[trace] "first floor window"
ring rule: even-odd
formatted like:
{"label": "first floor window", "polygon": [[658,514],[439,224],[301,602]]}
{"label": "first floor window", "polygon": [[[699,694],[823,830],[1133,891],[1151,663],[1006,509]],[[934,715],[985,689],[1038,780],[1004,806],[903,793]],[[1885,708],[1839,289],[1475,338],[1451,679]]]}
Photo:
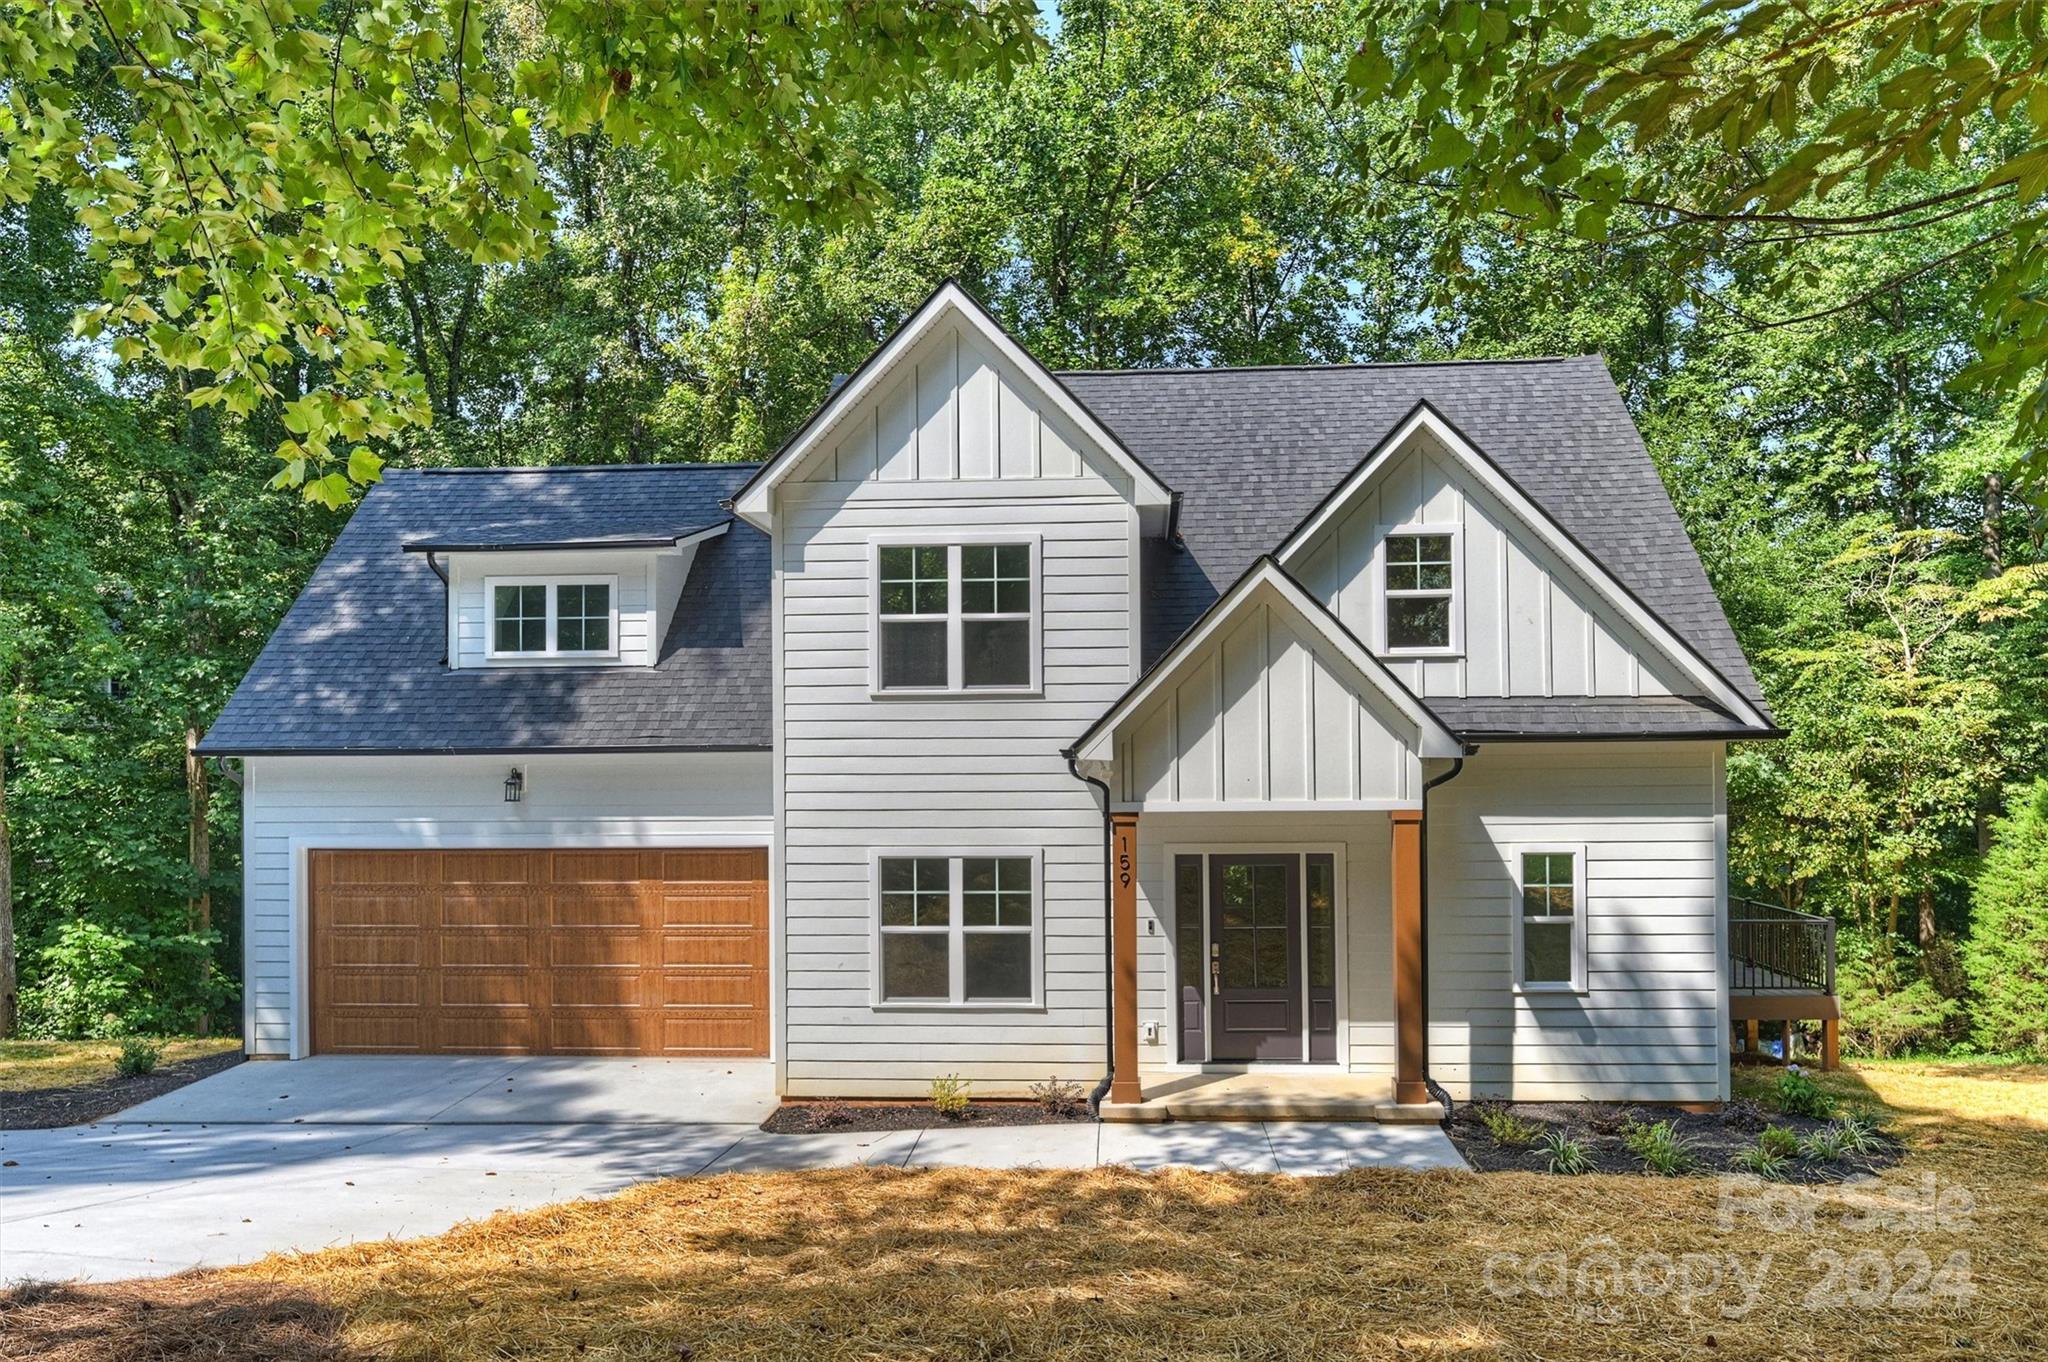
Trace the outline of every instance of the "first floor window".
{"label": "first floor window", "polygon": [[1583,984],[1585,918],[1582,886],[1583,854],[1579,849],[1533,848],[1518,852],[1519,879],[1516,978],[1525,987],[1569,989]]}
{"label": "first floor window", "polygon": [[886,1002],[959,1003],[1030,1002],[1036,995],[1038,921],[1036,857],[1026,856],[902,856],[877,859],[880,960],[879,998]]}
{"label": "first floor window", "polygon": [[487,581],[489,655],[495,657],[610,656],[616,653],[614,580],[547,581],[494,579]]}
{"label": "first floor window", "polygon": [[1387,537],[1385,548],[1385,645],[1388,652],[1411,650],[1447,650],[1453,645],[1452,616],[1454,593],[1453,537],[1448,534],[1398,534]]}

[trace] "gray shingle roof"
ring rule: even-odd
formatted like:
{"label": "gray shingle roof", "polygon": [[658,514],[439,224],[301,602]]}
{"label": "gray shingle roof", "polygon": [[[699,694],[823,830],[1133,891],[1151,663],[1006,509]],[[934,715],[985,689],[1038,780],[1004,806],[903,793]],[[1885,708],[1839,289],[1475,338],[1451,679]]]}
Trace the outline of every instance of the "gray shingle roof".
{"label": "gray shingle roof", "polygon": [[1471,742],[1535,737],[1554,738],[1590,737],[1613,738],[1648,736],[1729,736],[1753,731],[1708,701],[1687,697],[1471,698],[1435,697],[1424,702],[1449,729]]}
{"label": "gray shingle roof", "polygon": [[445,641],[444,592],[424,554],[404,552],[403,543],[426,540],[529,542],[665,536],[731,519],[718,503],[753,470],[749,465],[392,472],[369,492],[209,733],[201,749],[207,753],[768,748],[772,739],[768,540],[743,522],[700,545],[655,667],[449,669],[441,664]]}
{"label": "gray shingle roof", "polygon": [[1743,696],[1763,711],[1760,689],[1607,369],[1597,356],[1540,360],[1219,369],[1067,372],[1059,379],[1183,498],[1178,524],[1186,552],[1153,541],[1146,546],[1145,652],[1148,665],[1260,554],[1273,550],[1422,400],[1430,403]]}

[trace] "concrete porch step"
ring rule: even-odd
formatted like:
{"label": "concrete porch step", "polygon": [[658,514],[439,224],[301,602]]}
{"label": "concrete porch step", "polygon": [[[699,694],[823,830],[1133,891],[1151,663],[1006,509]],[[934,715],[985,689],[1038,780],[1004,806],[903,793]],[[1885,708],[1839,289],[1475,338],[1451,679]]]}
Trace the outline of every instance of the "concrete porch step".
{"label": "concrete porch step", "polygon": [[1401,1104],[1394,1101],[1392,1080],[1339,1074],[1220,1073],[1216,1074],[1152,1074],[1141,1078],[1142,1101],[1134,1103],[1103,1102],[1099,1112],[1103,1120],[1114,1122],[1214,1121],[1374,1121],[1392,1123],[1437,1123],[1445,1115],[1440,1103]]}

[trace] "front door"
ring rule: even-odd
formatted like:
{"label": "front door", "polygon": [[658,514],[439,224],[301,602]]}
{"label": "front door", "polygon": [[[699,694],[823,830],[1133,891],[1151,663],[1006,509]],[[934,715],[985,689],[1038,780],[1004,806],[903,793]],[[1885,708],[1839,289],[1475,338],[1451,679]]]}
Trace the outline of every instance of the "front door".
{"label": "front door", "polygon": [[1297,1061],[1303,1060],[1300,857],[1284,855],[1211,856],[1211,1058],[1218,1060]]}

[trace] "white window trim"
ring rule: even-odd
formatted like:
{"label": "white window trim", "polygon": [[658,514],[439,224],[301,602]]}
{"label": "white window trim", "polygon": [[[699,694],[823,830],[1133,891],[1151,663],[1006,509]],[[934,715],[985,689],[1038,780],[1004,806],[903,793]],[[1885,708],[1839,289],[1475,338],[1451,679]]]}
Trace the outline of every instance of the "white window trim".
{"label": "white window trim", "polygon": [[[1380,528],[1375,549],[1374,575],[1377,584],[1378,650],[1380,656],[1406,658],[1458,658],[1465,654],[1464,611],[1467,578],[1462,549],[1462,525],[1410,522]],[[1449,593],[1450,607],[1448,643],[1441,647],[1391,647],[1387,640],[1389,587],[1387,542],[1391,537],[1423,536],[1447,536],[1450,540],[1452,583]],[[1440,593],[1402,591],[1402,595],[1432,595]]]}
{"label": "white window trim", "polygon": [[[619,621],[619,575],[595,573],[552,575],[488,575],[483,578],[485,659],[489,661],[510,663],[543,660],[580,659],[602,660],[619,658],[620,654]],[[542,651],[500,651],[496,645],[495,593],[498,586],[537,586],[546,586],[546,649]],[[559,588],[565,586],[597,586],[608,587],[610,647],[602,650],[561,650],[557,646]]]}
{"label": "white window trim", "polygon": [[[1016,1012],[1044,1010],[1044,943],[1045,917],[1043,853],[1037,849],[975,847],[971,848],[893,848],[872,850],[869,859],[868,913],[870,930],[870,1006],[877,1011]],[[964,879],[960,862],[972,858],[1028,859],[1031,863],[1032,921],[1030,928],[1031,993],[1027,999],[969,1000],[964,997],[964,938],[967,930],[962,916]],[[880,919],[881,862],[886,859],[919,859],[949,859],[948,966],[950,999],[889,999],[884,996],[882,956],[883,930]],[[1010,931],[1023,936],[1019,929],[977,928],[986,931]]]}
{"label": "white window trim", "polygon": [[[1041,535],[1015,532],[967,535],[895,533],[870,538],[866,579],[869,656],[869,693],[873,699],[988,698],[1027,698],[1042,695],[1043,576]],[[961,550],[968,546],[1027,546],[1030,552],[1029,683],[1021,686],[964,686],[964,669]],[[946,617],[948,684],[943,687],[883,687],[879,566],[882,548],[904,546],[944,547],[947,552],[948,607]],[[979,616],[975,619],[1017,618],[1013,615]]]}
{"label": "white window trim", "polygon": [[[1511,952],[1509,962],[1509,980],[1513,992],[1519,995],[1582,995],[1588,993],[1588,924],[1591,906],[1586,892],[1587,872],[1586,845],[1569,843],[1521,843],[1507,846],[1510,884]],[[1524,928],[1522,862],[1524,854],[1570,854],[1574,861],[1574,911],[1572,921],[1572,979],[1568,982],[1525,982],[1522,977]]]}

